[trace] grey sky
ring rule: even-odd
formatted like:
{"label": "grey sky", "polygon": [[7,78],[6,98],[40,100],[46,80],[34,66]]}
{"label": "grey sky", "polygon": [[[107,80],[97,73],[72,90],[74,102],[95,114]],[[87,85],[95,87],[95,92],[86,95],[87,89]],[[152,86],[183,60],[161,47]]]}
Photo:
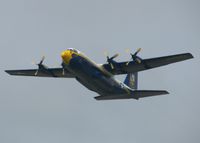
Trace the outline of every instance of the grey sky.
{"label": "grey sky", "polygon": [[[31,143],[78,142],[87,143],[91,142],[100,143],[130,143],[137,142],[144,143],[148,142],[157,143],[172,143],[179,142],[186,143],[190,142],[194,143],[198,143],[200,139],[200,116],[199,75],[200,19],[200,2],[197,0],[169,0],[165,1],[153,0],[98,0],[55,0],[1,0],[0,3],[0,66],[1,85],[0,102],[0,143]],[[106,59],[103,55],[104,50],[107,49],[111,55],[119,52],[120,56],[117,60],[126,60],[130,59],[129,55],[124,52],[127,47],[133,50],[139,47],[144,48],[140,54],[144,58],[148,58],[186,52],[191,52],[195,57],[195,59],[139,73],[139,89],[165,89],[172,93],[168,96],[146,98],[138,101],[134,100],[127,100],[99,102],[92,98],[97,94],[89,91],[73,79],[54,79],[40,78],[12,77],[3,72],[4,69],[37,68],[30,63],[33,61],[39,61],[42,55],[46,56],[45,64],[52,67],[59,65],[61,61],[60,53],[68,47],[73,47],[79,49],[98,63],[104,63]],[[118,78],[123,81],[123,75]]]}

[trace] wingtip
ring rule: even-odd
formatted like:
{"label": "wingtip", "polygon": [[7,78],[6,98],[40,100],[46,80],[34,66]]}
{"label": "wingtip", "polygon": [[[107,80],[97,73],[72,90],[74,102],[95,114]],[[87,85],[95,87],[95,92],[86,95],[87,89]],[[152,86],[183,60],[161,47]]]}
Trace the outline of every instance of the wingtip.
{"label": "wingtip", "polygon": [[165,91],[165,94],[171,94],[167,91]]}
{"label": "wingtip", "polygon": [[160,95],[164,95],[171,94],[169,92],[165,90],[161,90],[160,93]]}
{"label": "wingtip", "polygon": [[5,71],[8,75],[9,73],[9,71],[8,70],[4,70],[4,73]]}
{"label": "wingtip", "polygon": [[191,54],[191,53],[187,53],[188,55],[189,60],[190,59],[195,57]]}
{"label": "wingtip", "polygon": [[102,99],[97,98],[100,96],[97,96],[93,98],[96,100],[99,101]]}
{"label": "wingtip", "polygon": [[97,96],[93,98],[96,99],[98,101],[105,100],[103,97],[105,96]]}
{"label": "wingtip", "polygon": [[5,70],[3,71],[10,75],[12,75],[12,72],[9,70]]}

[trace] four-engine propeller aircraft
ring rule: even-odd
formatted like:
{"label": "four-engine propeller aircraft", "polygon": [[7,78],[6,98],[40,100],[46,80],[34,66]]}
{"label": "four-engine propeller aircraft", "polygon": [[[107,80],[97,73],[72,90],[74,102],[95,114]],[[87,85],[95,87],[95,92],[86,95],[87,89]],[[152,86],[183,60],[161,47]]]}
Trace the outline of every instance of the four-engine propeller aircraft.
{"label": "four-engine propeller aircraft", "polygon": [[[49,68],[43,64],[44,56],[38,65],[38,69],[22,70],[6,70],[7,73],[11,75],[24,76],[46,77],[65,78],[74,78],[90,90],[96,92],[100,95],[94,98],[100,100],[123,99],[137,99],[151,96],[168,94],[168,92],[164,90],[138,90],[138,72],[158,67],[177,62],[193,58],[192,54],[188,53],[181,54],[162,57],[147,59],[143,59],[138,56],[137,55],[141,49],[138,49],[135,53],[131,55],[132,60],[125,62],[116,62],[114,59],[119,55],[117,54],[112,57],[107,57],[107,64],[97,64],[91,60],[78,50],[70,48],[61,53],[62,61],[61,68]],[[114,78],[114,75],[119,75],[122,74],[127,74],[124,83],[119,81]]]}

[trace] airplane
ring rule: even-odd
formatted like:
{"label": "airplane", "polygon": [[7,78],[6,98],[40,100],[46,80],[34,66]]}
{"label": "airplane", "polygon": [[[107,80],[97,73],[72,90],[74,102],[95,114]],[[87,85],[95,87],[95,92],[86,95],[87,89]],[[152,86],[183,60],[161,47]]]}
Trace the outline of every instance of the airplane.
{"label": "airplane", "polygon": [[[86,56],[81,52],[73,48],[69,48],[61,53],[62,62],[61,67],[57,68],[50,68],[43,64],[45,57],[42,57],[41,61],[37,65],[38,69],[13,70],[6,70],[4,71],[11,75],[22,76],[47,77],[60,78],[74,78],[83,85],[90,90],[95,92],[99,94],[98,96],[94,97],[96,100],[102,100],[125,99],[135,99],[137,100],[141,98],[159,95],[170,94],[165,90],[138,90],[138,72],[162,66],[181,61],[186,60],[193,58],[193,55],[190,53],[186,53],[180,54],[161,57],[147,59],[143,59],[137,55],[141,49],[140,47],[133,55],[131,52],[131,61],[119,62],[113,60],[120,55],[116,54],[111,57],[107,56],[107,63],[103,64],[98,64],[93,61]],[[115,75],[120,75],[123,74],[127,74],[126,79],[122,82],[114,78]]]}

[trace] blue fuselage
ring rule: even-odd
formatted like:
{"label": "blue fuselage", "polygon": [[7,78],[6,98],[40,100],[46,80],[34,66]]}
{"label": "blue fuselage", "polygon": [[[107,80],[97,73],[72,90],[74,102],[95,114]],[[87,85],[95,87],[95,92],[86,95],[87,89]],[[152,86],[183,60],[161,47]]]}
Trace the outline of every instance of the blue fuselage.
{"label": "blue fuselage", "polygon": [[67,69],[75,75],[77,80],[83,85],[89,89],[96,92],[101,95],[111,95],[109,94],[116,95],[129,94],[130,92],[130,88],[123,83],[115,79],[114,78],[113,76],[105,72],[101,69],[99,65],[96,64],[90,60],[86,57],[82,56],[76,56],[71,59],[69,64],[67,65],[66,66]]}

